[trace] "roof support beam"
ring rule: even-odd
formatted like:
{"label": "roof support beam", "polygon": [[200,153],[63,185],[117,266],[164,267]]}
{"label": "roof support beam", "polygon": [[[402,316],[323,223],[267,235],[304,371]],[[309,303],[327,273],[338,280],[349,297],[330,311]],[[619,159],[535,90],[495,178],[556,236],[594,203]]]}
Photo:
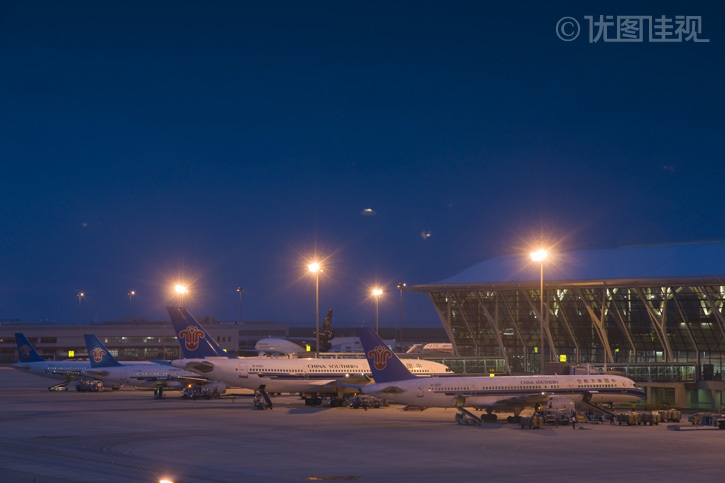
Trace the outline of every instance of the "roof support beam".
{"label": "roof support beam", "polygon": [[[545,314],[541,314],[538,307],[534,303],[532,298],[528,290],[523,290],[522,293],[524,293],[532,309],[536,314],[541,326],[544,331],[546,340],[548,343],[550,350],[550,360],[558,360],[559,356],[553,342],[548,321],[549,306],[545,300],[543,304],[544,310],[547,316],[545,318]],[[543,347],[539,349],[543,352]]]}
{"label": "roof support beam", "polygon": [[[498,322],[498,308],[497,303],[495,306],[496,316],[492,317],[485,305],[481,296],[480,291],[475,291],[480,308],[483,312],[485,317],[491,326],[499,347],[500,354],[503,356],[507,373],[510,374],[510,367],[508,361],[508,359],[501,335]],[[497,292],[495,298],[497,301]]]}
{"label": "roof support beam", "polygon": [[558,298],[556,292],[554,292],[553,298],[556,302],[556,303],[560,308],[559,313],[562,321],[576,350],[576,362],[579,363],[580,361],[580,350],[579,345],[574,334],[567,316],[564,310],[561,310],[561,303],[563,298]]}
{"label": "roof support beam", "polygon": [[451,294],[451,298],[453,299],[453,303],[457,306],[457,316],[461,317],[469,334],[470,339],[473,343],[475,347],[475,351],[476,355],[480,355],[479,346],[480,342],[476,336],[468,320],[467,311],[464,309],[465,305],[461,303],[455,295],[461,292]]}
{"label": "roof support beam", "polygon": [[[700,349],[697,344],[695,340],[689,327],[689,321],[684,310],[683,309],[679,300],[676,295],[676,292],[672,292],[671,296],[673,300],[684,323],[685,328],[692,345],[696,352],[696,362],[699,367],[699,363]],[[678,287],[677,292],[682,291],[682,287]]]}
{"label": "roof support beam", "polygon": [[654,330],[662,345],[665,357],[665,362],[672,362],[673,357],[665,329],[666,325],[666,303],[664,308],[662,311],[662,315],[658,317],[654,310],[650,301],[646,297],[641,287],[637,286],[635,289],[644,305],[649,315]]}
{"label": "roof support beam", "polygon": [[454,355],[460,355],[452,332],[452,323],[450,305],[450,298],[447,293],[441,292],[437,292],[447,300],[445,307],[445,311],[436,303],[436,299],[432,292],[428,292],[428,295],[435,308],[442,323],[444,329],[448,337],[452,344]]}
{"label": "roof support beam", "polygon": [[710,293],[708,290],[708,286],[703,286],[702,291],[710,308],[712,313],[714,314],[720,330],[725,338],[725,322],[723,319],[723,315],[720,310],[714,302]]}
{"label": "roof support beam", "polygon": [[628,341],[632,351],[634,355],[634,359],[633,363],[637,361],[637,350],[629,329],[626,324],[620,307],[618,303],[616,302],[615,297],[618,292],[620,292],[619,288],[609,288],[605,286],[605,291],[612,294],[608,298],[608,304],[614,307],[614,311],[616,318],[620,324],[623,331]]}
{"label": "roof support beam", "polygon": [[519,325],[507,301],[506,297],[500,296],[501,291],[496,291],[497,297],[499,300],[497,303],[497,311],[499,301],[503,306],[509,319],[512,324],[514,328],[518,338],[524,348],[528,347],[520,329]]}
{"label": "roof support beam", "polygon": [[614,360],[608,340],[606,332],[604,329],[603,322],[606,316],[606,290],[602,291],[601,314],[598,318],[591,306],[588,302],[585,294],[580,289],[576,289],[589,314],[594,327],[605,350],[605,363],[609,362],[610,363],[614,362]]}

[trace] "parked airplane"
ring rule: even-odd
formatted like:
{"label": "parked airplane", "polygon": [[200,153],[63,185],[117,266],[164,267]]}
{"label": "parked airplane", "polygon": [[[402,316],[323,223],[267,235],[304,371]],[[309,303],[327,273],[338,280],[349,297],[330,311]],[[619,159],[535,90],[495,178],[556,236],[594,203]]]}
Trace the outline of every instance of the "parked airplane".
{"label": "parked airplane", "polygon": [[513,412],[516,417],[524,408],[530,408],[560,399],[567,401],[594,403],[618,403],[633,402],[645,397],[645,391],[635,387],[633,380],[617,375],[578,375],[512,376],[491,377],[479,376],[460,376],[444,378],[420,379],[411,374],[392,351],[387,347],[375,332],[368,328],[357,330],[376,383],[357,387],[360,392],[385,398],[390,401],[420,407],[457,407],[456,421],[460,424],[481,423],[481,419],[464,408],[470,407],[488,412],[487,420],[495,420],[494,411]]}
{"label": "parked airplane", "polygon": [[[280,354],[284,355],[297,354],[304,352],[314,352],[317,337],[314,331],[311,338],[291,338],[286,339],[278,338],[268,338],[260,339],[255,345],[255,350],[259,351],[260,355],[267,354]],[[329,309],[320,332],[320,345],[319,352],[328,352],[333,350],[333,346],[332,341],[335,336],[334,331],[331,327],[331,322],[333,309]]]}
{"label": "parked airplane", "polygon": [[306,348],[299,345],[291,340],[279,338],[266,338],[258,341],[255,345],[255,350],[258,351],[260,355],[270,354],[275,355],[284,355],[297,354],[307,352]]}
{"label": "parked airplane", "polygon": [[41,357],[33,346],[22,333],[15,333],[15,337],[18,351],[18,358],[19,362],[12,364],[12,367],[19,370],[40,376],[65,381],[50,387],[62,386],[73,380],[77,379],[80,375],[81,370],[90,368],[90,361],[48,361]]}
{"label": "parked airplane", "polygon": [[[168,307],[168,311],[182,349],[185,359],[171,361],[172,365],[192,371],[213,379],[225,382],[230,385],[259,391],[271,406],[267,393],[299,393],[305,400],[307,405],[321,405],[323,397],[330,397],[332,406],[343,404],[342,399],[345,393],[352,393],[349,384],[365,385],[369,382],[370,368],[365,359],[301,358],[229,358],[207,332],[184,307]],[[413,359],[406,360],[404,365],[411,374],[423,376],[449,375],[453,372],[443,364],[424,360]]]}
{"label": "parked airplane", "polygon": [[[260,339],[255,345],[255,350],[259,351],[259,355],[298,355],[304,352],[314,352],[315,337],[313,332],[313,338],[290,338],[286,339],[278,338],[268,338]],[[334,309],[329,309],[323,325],[320,331],[320,352],[347,353],[362,353],[362,347],[358,337],[336,337],[334,331],[331,327],[331,320]],[[385,341],[390,346],[394,345],[395,340]]]}
{"label": "parked airplane", "polygon": [[412,354],[435,354],[442,353],[453,354],[453,347],[451,343],[429,343],[427,344],[415,344],[405,353]]}
{"label": "parked airplane", "polygon": [[202,378],[198,374],[173,367],[164,361],[154,362],[119,363],[94,334],[84,334],[91,367],[81,370],[81,375],[103,381],[104,385],[110,386],[117,389],[125,385],[131,385],[135,387],[150,388],[156,389],[156,396],[163,397],[163,388],[181,389],[191,384],[198,384],[210,391],[215,391],[220,394],[226,392],[226,385],[206,378]]}

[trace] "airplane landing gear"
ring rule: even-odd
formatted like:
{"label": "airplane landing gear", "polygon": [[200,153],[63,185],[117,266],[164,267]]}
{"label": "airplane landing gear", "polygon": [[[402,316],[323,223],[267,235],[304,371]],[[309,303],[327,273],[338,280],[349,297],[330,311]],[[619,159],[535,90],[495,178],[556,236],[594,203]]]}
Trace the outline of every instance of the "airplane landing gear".
{"label": "airplane landing gear", "polygon": [[254,409],[262,410],[267,409],[272,409],[273,407],[272,402],[269,396],[265,390],[265,386],[262,386],[256,390],[253,397]]}
{"label": "airplane landing gear", "polygon": [[348,402],[344,399],[338,398],[332,398],[330,401],[330,407],[346,407],[348,406]]}
{"label": "airplane landing gear", "polygon": [[481,420],[487,422],[493,422],[497,421],[497,415],[493,413],[489,412],[486,413],[481,416]]}
{"label": "airplane landing gear", "polygon": [[463,408],[457,408],[459,412],[455,416],[455,420],[458,424],[463,425],[481,425],[482,420],[467,410]]}

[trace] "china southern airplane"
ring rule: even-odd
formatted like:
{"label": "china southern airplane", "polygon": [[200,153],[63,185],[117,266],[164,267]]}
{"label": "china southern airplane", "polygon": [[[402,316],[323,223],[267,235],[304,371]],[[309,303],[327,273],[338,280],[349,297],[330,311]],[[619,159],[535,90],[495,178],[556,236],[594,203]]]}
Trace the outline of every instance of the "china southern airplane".
{"label": "china southern airplane", "polygon": [[[192,371],[215,380],[222,381],[232,386],[250,389],[260,392],[271,407],[267,393],[298,393],[304,398],[307,405],[321,405],[323,397],[330,397],[332,406],[342,405],[344,393],[354,393],[349,384],[365,385],[369,382],[370,369],[366,359],[292,358],[239,358],[227,356],[214,340],[187,310],[181,307],[168,307],[168,311],[185,359],[171,361],[171,365]],[[415,376],[451,375],[452,371],[445,365],[431,361],[413,359],[405,361],[404,367]]]}
{"label": "china southern airplane", "polygon": [[226,391],[226,384],[204,378],[195,373],[173,367],[163,361],[155,362],[145,362],[119,363],[94,334],[84,334],[91,367],[81,370],[81,375],[102,381],[106,385],[116,388],[128,385],[138,388],[148,388],[152,387],[158,389],[156,395],[163,398],[163,387],[174,389],[181,389],[191,384],[200,384],[206,389],[222,394]]}
{"label": "china southern airplane", "polygon": [[12,364],[12,367],[19,370],[40,376],[65,381],[55,386],[60,386],[65,385],[72,380],[77,379],[80,375],[81,370],[90,368],[90,363],[87,361],[49,361],[40,356],[34,347],[22,333],[15,333],[15,337],[18,351],[18,358],[19,362]]}
{"label": "china southern airplane", "polygon": [[375,332],[368,328],[360,328],[358,332],[376,383],[357,387],[360,392],[385,398],[390,401],[418,407],[449,407],[459,409],[455,420],[461,424],[481,424],[481,419],[464,408],[468,407],[487,411],[488,417],[484,416],[484,420],[495,420],[494,410],[512,412],[517,416],[522,410],[549,402],[563,403],[583,401],[589,403],[629,403],[645,398],[645,392],[635,386],[633,381],[625,377],[614,375],[564,375],[487,377],[483,376],[462,376],[422,379],[412,375],[392,351],[388,348]]}

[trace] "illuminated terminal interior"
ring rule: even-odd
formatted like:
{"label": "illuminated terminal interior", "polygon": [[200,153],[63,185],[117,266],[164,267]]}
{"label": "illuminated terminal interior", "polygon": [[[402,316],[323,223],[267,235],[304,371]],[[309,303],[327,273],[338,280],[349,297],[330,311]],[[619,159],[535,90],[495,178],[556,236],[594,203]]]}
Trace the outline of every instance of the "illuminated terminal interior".
{"label": "illuminated terminal interior", "polygon": [[683,407],[723,407],[725,343],[725,242],[706,243],[656,245],[551,253],[543,260],[535,261],[526,254],[503,256],[483,261],[457,275],[437,283],[413,286],[408,289],[428,293],[458,356],[474,356],[481,361],[503,365],[502,373],[529,374],[541,372],[542,346],[545,373],[572,371],[584,368],[622,371],[648,390],[648,401],[678,404]]}

